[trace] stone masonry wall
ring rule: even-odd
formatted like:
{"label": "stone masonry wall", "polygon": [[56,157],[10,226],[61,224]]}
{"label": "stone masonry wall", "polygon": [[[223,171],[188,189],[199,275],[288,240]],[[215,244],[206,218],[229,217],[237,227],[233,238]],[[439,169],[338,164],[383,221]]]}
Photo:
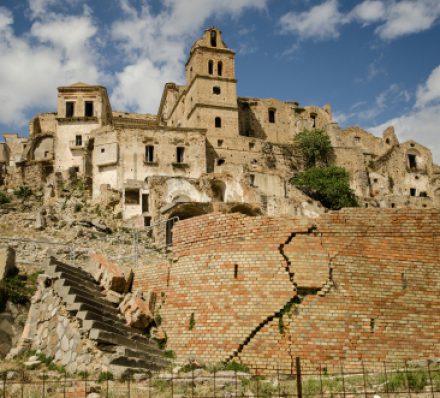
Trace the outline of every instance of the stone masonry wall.
{"label": "stone masonry wall", "polygon": [[295,356],[301,357],[305,367],[339,367],[342,360],[347,366],[359,367],[360,362],[398,361],[440,357],[439,319],[440,297],[440,210],[428,209],[354,209],[324,214],[318,219],[248,217],[236,214],[211,214],[179,222],[174,228],[174,258],[170,266],[145,267],[136,275],[135,286],[161,292],[164,301],[160,310],[162,325],[168,337],[168,347],[176,352],[179,359],[194,358],[204,362],[214,362],[235,358],[253,366],[290,369]]}

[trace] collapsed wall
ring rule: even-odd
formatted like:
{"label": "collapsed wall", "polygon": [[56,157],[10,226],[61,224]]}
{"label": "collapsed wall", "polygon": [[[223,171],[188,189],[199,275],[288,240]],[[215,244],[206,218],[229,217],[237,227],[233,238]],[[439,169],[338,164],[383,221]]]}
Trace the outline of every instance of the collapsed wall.
{"label": "collapsed wall", "polygon": [[253,366],[290,369],[295,356],[301,357],[305,366],[340,366],[341,361],[354,367],[362,362],[399,361],[440,357],[439,319],[440,297],[440,209],[352,209],[328,213],[315,220],[292,218],[249,217],[237,214],[212,214],[181,221],[174,226],[173,260],[151,268],[147,264],[136,273],[135,287],[156,291],[162,299],[160,311],[162,326],[168,338],[168,348],[173,349],[180,359],[193,358],[203,362],[214,362],[236,358]]}

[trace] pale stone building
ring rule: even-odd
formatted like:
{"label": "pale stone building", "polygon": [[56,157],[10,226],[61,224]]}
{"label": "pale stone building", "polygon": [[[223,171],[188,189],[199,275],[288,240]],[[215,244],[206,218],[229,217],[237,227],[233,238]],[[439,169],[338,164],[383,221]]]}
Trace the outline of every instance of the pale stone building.
{"label": "pale stone building", "polygon": [[[269,215],[302,214],[312,216],[325,211],[322,207],[292,186],[288,181],[300,170],[301,162],[293,143],[295,135],[304,129],[325,129],[332,140],[336,164],[345,167],[350,172],[351,186],[364,207],[440,206],[440,168],[432,162],[431,151],[413,141],[399,143],[392,128],[386,130],[382,139],[357,127],[342,129],[333,121],[331,107],[301,106],[296,102],[242,97],[237,96],[235,69],[235,53],[227,47],[218,28],[209,28],[192,46],[186,66],[186,85],[166,83],[157,115],[113,112],[105,87],[79,83],[59,88],[57,112],[37,114],[30,122],[28,140],[8,133],[0,146],[0,183],[9,188],[26,183],[26,170],[42,173],[38,183],[50,183],[50,176],[74,173],[88,180],[94,201],[104,203],[112,203],[114,209],[138,225],[149,225],[174,216],[185,218],[215,210]],[[21,166],[20,178],[12,177]]]}

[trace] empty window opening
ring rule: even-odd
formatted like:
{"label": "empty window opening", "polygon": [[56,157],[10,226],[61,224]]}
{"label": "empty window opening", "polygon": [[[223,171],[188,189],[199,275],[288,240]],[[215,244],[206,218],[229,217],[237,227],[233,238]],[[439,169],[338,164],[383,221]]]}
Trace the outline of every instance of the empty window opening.
{"label": "empty window opening", "polygon": [[75,173],[79,173],[80,169],[79,166],[76,166],[72,167],[72,168]]}
{"label": "empty window opening", "polygon": [[415,178],[417,181],[419,178],[419,176],[416,175]]}
{"label": "empty window opening", "polygon": [[224,202],[225,200],[225,196],[226,186],[224,182],[222,181],[216,180],[212,183],[211,187],[213,195],[213,201],[216,202]]}
{"label": "empty window opening", "polygon": [[151,223],[151,217],[144,217],[144,227],[150,227]]}
{"label": "empty window opening", "polygon": [[176,159],[177,163],[183,163],[184,161],[184,156],[185,148],[183,147],[177,147],[176,150]]}
{"label": "empty window opening", "polygon": [[213,89],[213,94],[218,95],[220,95],[221,91],[220,87],[218,86],[214,86]]}
{"label": "empty window opening", "polygon": [[66,118],[70,118],[74,116],[74,113],[75,103],[71,101],[67,101],[66,104]]}
{"label": "empty window opening", "polygon": [[316,128],[316,122],[317,114],[313,112],[310,115],[310,116],[312,120],[312,128]]}
{"label": "empty window opening", "polygon": [[390,139],[388,138],[385,140],[386,144],[390,144]]}
{"label": "empty window opening", "polygon": [[374,333],[375,324],[375,320],[376,319],[372,318],[370,320],[370,332],[373,333]]}
{"label": "empty window opening", "polygon": [[208,63],[208,72],[211,76],[213,73],[213,65],[214,65],[212,60],[209,60]]}
{"label": "empty window opening", "polygon": [[268,115],[269,123],[275,123],[275,116],[276,110],[274,109],[269,109],[268,111]]}
{"label": "empty window opening", "polygon": [[217,32],[213,30],[212,30],[210,34],[210,43],[212,47],[217,47]]}
{"label": "empty window opening", "polygon": [[224,164],[225,163],[225,159],[218,159],[217,161],[217,165],[220,166]]}
{"label": "empty window opening", "polygon": [[218,140],[217,143],[217,144],[220,148],[222,146],[224,141],[222,140]]}
{"label": "empty window opening", "polygon": [[417,166],[416,155],[412,154],[408,154],[407,156],[408,158],[409,166],[411,169],[415,169]]}
{"label": "empty window opening", "polygon": [[255,143],[249,143],[249,149],[253,149],[255,147]]}
{"label": "empty window opening", "polygon": [[413,147],[416,145],[413,143],[411,143],[410,146]]}
{"label": "empty window opening", "polygon": [[237,279],[238,277],[238,264],[234,264],[234,279]]}
{"label": "empty window opening", "polygon": [[355,136],[354,138],[354,142],[356,143],[360,143],[361,139],[359,136]]}
{"label": "empty window opening", "polygon": [[391,208],[395,208],[395,203],[391,203]]}
{"label": "empty window opening", "polygon": [[139,205],[140,200],[139,195],[139,189],[127,189],[129,188],[125,189],[125,204],[132,205]]}
{"label": "empty window opening", "polygon": [[218,76],[222,76],[223,69],[223,65],[221,61],[219,61],[217,67]]}
{"label": "empty window opening", "polygon": [[150,145],[147,145],[145,148],[145,158],[146,162],[154,162],[154,146]]}
{"label": "empty window opening", "polygon": [[365,203],[365,208],[368,208],[369,207],[368,203]]}
{"label": "empty window opening", "polygon": [[85,101],[85,116],[88,117],[93,117],[94,115],[94,106],[93,101]]}
{"label": "empty window opening", "polygon": [[149,212],[149,194],[142,194],[142,213]]}
{"label": "empty window opening", "polygon": [[427,192],[423,191],[421,191],[419,196],[422,197],[428,197]]}
{"label": "empty window opening", "polygon": [[378,181],[377,177],[376,179],[375,177],[373,180],[374,183],[377,183]]}
{"label": "empty window opening", "polygon": [[82,135],[76,135],[75,138],[75,145],[78,146],[82,146]]}
{"label": "empty window opening", "polygon": [[105,148],[101,148],[100,152],[103,153],[105,153]]}
{"label": "empty window opening", "polygon": [[414,188],[410,188],[410,196],[416,196],[416,189]]}
{"label": "empty window opening", "polygon": [[255,176],[254,174],[250,174],[249,177],[249,183],[251,186],[255,186]]}
{"label": "empty window opening", "polygon": [[215,117],[215,127],[217,128],[221,128],[222,124],[221,119],[220,117]]}
{"label": "empty window opening", "polygon": [[49,155],[49,151],[45,151],[44,154],[44,156],[46,159]]}

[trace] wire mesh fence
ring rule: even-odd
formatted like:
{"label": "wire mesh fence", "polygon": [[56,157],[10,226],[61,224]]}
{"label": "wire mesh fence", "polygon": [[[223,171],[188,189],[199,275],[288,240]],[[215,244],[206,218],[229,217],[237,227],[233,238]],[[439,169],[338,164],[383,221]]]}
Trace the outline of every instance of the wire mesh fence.
{"label": "wire mesh fence", "polygon": [[184,369],[179,372],[163,372],[155,374],[135,374],[122,380],[113,380],[111,373],[102,373],[99,378],[92,378],[85,375],[81,377],[73,377],[67,374],[38,374],[27,371],[5,372],[1,375],[0,390],[0,397],[6,398],[75,397],[138,398],[153,397],[164,398],[168,397],[175,398],[259,397],[300,398],[306,397],[327,398],[341,397],[388,398],[407,397],[440,398],[440,361],[427,361],[419,365],[379,363],[363,365],[357,370],[345,370],[343,365],[336,371],[328,372],[326,366],[316,367],[314,371],[301,371],[301,364],[298,357],[295,368],[288,372],[281,369],[265,369],[257,368],[236,370],[204,369]]}

